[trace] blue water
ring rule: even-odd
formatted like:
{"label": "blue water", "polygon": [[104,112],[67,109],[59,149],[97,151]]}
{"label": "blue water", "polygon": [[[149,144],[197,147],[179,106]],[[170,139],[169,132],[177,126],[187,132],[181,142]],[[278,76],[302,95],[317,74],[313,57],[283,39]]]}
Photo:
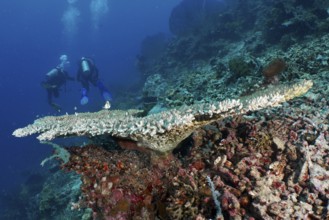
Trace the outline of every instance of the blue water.
{"label": "blue water", "polygon": [[[27,1],[15,0],[0,0],[0,25],[1,29],[0,40],[0,94],[1,102],[0,113],[1,117],[0,134],[1,149],[0,160],[1,171],[0,178],[0,191],[8,191],[18,186],[27,178],[27,174],[41,171],[40,162],[52,152],[51,146],[39,144],[35,137],[16,138],[11,135],[16,128],[26,126],[38,117],[57,114],[47,103],[46,92],[40,85],[46,72],[57,65],[61,54],[67,54],[71,63],[67,70],[71,76],[75,77],[77,68],[77,60],[83,56],[90,56],[94,58],[100,71],[100,77],[110,90],[112,85],[124,89],[139,81],[139,76],[135,66],[135,58],[139,51],[141,41],[148,35],[164,32],[169,34],[168,19],[172,9],[180,0],[110,0],[107,13],[99,14],[98,21],[93,20],[89,7],[91,0],[79,0],[71,5],[65,0],[48,1],[42,0],[31,0]],[[80,92],[80,85],[76,82],[69,82],[66,87],[66,91],[61,93],[61,97],[55,100],[63,106],[62,115],[66,112],[73,113],[76,106],[79,111],[94,110],[96,101],[102,100],[95,88],[91,88],[91,101],[88,106],[83,108],[79,106]],[[71,16],[78,11],[81,15],[62,20],[66,11]]]}

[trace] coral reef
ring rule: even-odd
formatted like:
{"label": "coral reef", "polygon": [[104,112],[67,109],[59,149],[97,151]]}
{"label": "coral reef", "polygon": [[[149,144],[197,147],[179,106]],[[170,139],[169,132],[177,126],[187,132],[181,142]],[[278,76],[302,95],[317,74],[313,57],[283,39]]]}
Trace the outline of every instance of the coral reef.
{"label": "coral reef", "polygon": [[[220,10],[215,13],[206,13],[206,18],[197,21],[189,20],[194,24],[190,26],[197,25],[197,31],[184,31],[186,34],[179,34],[171,39],[156,66],[151,67],[144,71],[150,77],[146,80],[144,91],[151,94],[156,90],[152,89],[158,84],[153,81],[152,75],[161,75],[163,81],[167,86],[165,90],[161,84],[161,91],[172,91],[167,93],[163,92],[157,96],[164,107],[176,107],[185,104],[189,105],[204,101],[220,101],[230,98],[237,98],[244,94],[249,94],[258,89],[264,82],[264,78],[261,69],[265,67],[278,56],[285,61],[287,68],[280,77],[265,78],[266,83],[295,79],[311,72],[305,70],[294,73],[290,71],[293,65],[300,65],[290,58],[294,55],[291,50],[295,50],[304,44],[308,45],[310,39],[315,40],[328,33],[328,22],[329,16],[327,12],[328,2],[323,0],[307,1],[273,1],[247,0],[245,1],[230,1],[227,10]],[[230,71],[230,60],[240,57],[252,67],[247,71],[248,75],[236,74],[237,71]],[[195,2],[184,1],[184,5],[189,3],[192,10]],[[299,59],[305,59],[311,55],[311,51],[303,57],[299,56]],[[325,55],[318,58],[325,60]],[[199,6],[195,11],[201,11]],[[242,69],[243,65],[238,65]],[[315,71],[314,67],[311,71]]]}
{"label": "coral reef", "polygon": [[272,82],[273,84],[273,81],[276,82],[278,81],[278,76],[287,68],[287,64],[286,63],[283,59],[277,58],[273,60],[266,66],[265,66],[262,72],[263,76],[265,77],[265,81],[268,82]]}
{"label": "coral reef", "polygon": [[[325,107],[328,103],[320,96],[315,96],[326,89],[323,80],[329,77],[324,74],[320,74],[315,77],[316,86],[304,96],[285,103],[283,107],[263,110],[220,120],[199,128],[171,154],[160,155],[150,151],[142,151],[129,143],[120,143],[130,150],[115,149],[109,150],[94,145],[67,148],[71,155],[69,162],[63,165],[64,169],[80,173],[82,180],[81,188],[83,195],[74,205],[76,209],[87,207],[93,209],[93,219],[212,219],[216,216],[220,219],[297,219],[301,218],[316,219],[327,219],[329,215],[327,208],[329,186],[326,181],[329,176],[328,169],[328,121],[329,109]],[[322,109],[321,115],[317,112],[304,110],[311,108]],[[218,207],[220,203],[220,213]]]}
{"label": "coral reef", "polygon": [[[72,202],[77,201],[81,193],[80,189],[81,181],[78,175],[73,173],[68,174],[60,170],[52,175],[44,184],[42,190],[34,198],[31,202],[30,206],[29,219],[52,219],[56,220],[65,219],[83,219],[83,216],[90,215],[90,211],[86,209],[76,210],[72,210]],[[39,210],[34,210],[36,208]]]}
{"label": "coral reef", "polygon": [[[46,117],[36,120],[32,125],[16,130],[13,134],[19,137],[36,134],[40,140],[51,140],[58,137],[83,136],[90,138],[90,143],[85,146],[58,148],[55,157],[62,161],[61,169],[78,173],[81,178],[81,183],[75,175],[65,188],[56,188],[54,179],[50,179],[38,196],[41,214],[33,219],[50,218],[56,215],[63,219],[64,215],[57,215],[61,210],[70,219],[151,219],[222,219],[329,219],[329,131],[328,84],[329,57],[328,12],[329,2],[325,0],[241,0],[231,1],[228,10],[203,7],[201,3],[223,4],[219,1],[193,1],[187,0],[180,4],[190,5],[184,13],[179,5],[171,15],[171,29],[176,36],[169,41],[160,35],[145,39],[139,59],[139,67],[144,77],[143,98],[151,104],[153,114],[148,114],[140,110],[105,110],[94,113],[80,113],[56,117]],[[189,15],[199,15],[190,20],[186,19]],[[57,185],[67,184],[59,178]],[[147,41],[159,45],[153,48]],[[53,203],[57,209],[51,209]],[[72,207],[73,213],[67,213]]]}
{"label": "coral reef", "polygon": [[91,145],[83,147],[73,147],[68,149],[72,156],[69,163],[64,165],[64,169],[71,170],[81,174],[83,184],[81,188],[84,196],[75,204],[74,208],[88,207],[93,210],[94,219],[154,219],[155,215],[161,204],[166,192],[166,187],[169,183],[169,181],[177,171],[180,162],[175,158],[170,156],[161,158],[157,157],[157,155],[153,155],[136,151],[127,150],[123,151],[108,151],[100,147]]}
{"label": "coral reef", "polygon": [[[328,185],[326,180],[329,176],[328,157],[328,118],[329,112],[326,101],[319,96],[314,96],[314,94],[328,93],[325,81],[329,78],[323,74],[318,74],[316,88],[304,98],[300,98],[285,104],[283,108],[270,109],[213,123],[194,132],[185,146],[175,150],[180,155],[183,162],[183,167],[189,167],[189,171],[184,173],[186,180],[182,184],[180,179],[174,179],[174,189],[167,205],[168,212],[173,214],[176,219],[188,219],[186,215],[206,219],[210,217],[205,214],[211,212],[213,217],[217,214],[215,202],[210,201],[211,210],[205,211],[203,202],[209,203],[209,199],[212,195],[210,191],[205,188],[209,175],[219,193],[222,212],[225,219],[329,219],[328,202]],[[309,109],[322,109],[321,113]],[[190,210],[199,210],[194,212]]]}
{"label": "coral reef", "polygon": [[232,71],[234,75],[235,78],[238,78],[242,76],[247,76],[251,74],[253,70],[253,65],[249,63],[248,63],[241,57],[236,57],[229,60],[228,64],[230,71]]}
{"label": "coral reef", "polygon": [[49,157],[43,160],[40,165],[43,166],[49,161],[56,158],[60,159],[64,164],[68,162],[70,157],[70,155],[68,151],[64,148],[54,143],[50,142],[40,142],[43,144],[47,144],[51,145],[54,149],[55,150],[52,156]]}
{"label": "coral reef", "polygon": [[64,172],[57,167],[50,172],[48,170],[43,173],[36,173],[30,174],[27,180],[21,185],[19,190],[11,192],[6,195],[1,195],[5,192],[0,193],[0,202],[4,202],[5,206],[1,206],[0,215],[0,219],[5,220],[21,219],[32,220],[38,219],[42,220],[46,220],[50,219],[55,220],[70,219],[74,220],[85,219],[85,220],[90,219],[91,211],[82,207],[80,210],[71,210],[72,202],[76,202],[81,194],[80,186],[81,182],[79,175],[72,173]]}
{"label": "coral reef", "polygon": [[118,110],[110,111],[105,110],[95,113],[85,113],[55,117],[47,117],[36,120],[33,124],[23,128],[15,130],[13,134],[17,137],[21,137],[37,133],[41,133],[37,138],[42,141],[47,140],[51,140],[57,137],[76,136],[90,136],[109,135],[113,137],[131,140],[137,142],[137,145],[163,153],[169,152],[175,148],[197,128],[217,120],[232,116],[246,113],[250,111],[255,111],[263,108],[276,106],[295,97],[302,95],[308,91],[312,85],[312,81],[305,81],[289,86],[291,87],[280,86],[271,88],[266,91],[262,91],[253,95],[236,100],[228,100],[217,103],[212,103],[198,104],[164,111],[143,117],[138,117],[139,110],[122,111]]}

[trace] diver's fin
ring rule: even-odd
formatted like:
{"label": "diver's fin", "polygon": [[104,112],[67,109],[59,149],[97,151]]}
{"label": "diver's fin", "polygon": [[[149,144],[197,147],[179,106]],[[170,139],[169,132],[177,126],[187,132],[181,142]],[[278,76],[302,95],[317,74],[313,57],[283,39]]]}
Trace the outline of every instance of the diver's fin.
{"label": "diver's fin", "polygon": [[84,105],[88,104],[89,100],[90,99],[86,96],[83,96],[80,101],[81,106],[82,105]]}
{"label": "diver's fin", "polygon": [[55,103],[51,103],[51,105],[56,111],[60,112],[61,110],[61,109],[60,105],[59,105]]}

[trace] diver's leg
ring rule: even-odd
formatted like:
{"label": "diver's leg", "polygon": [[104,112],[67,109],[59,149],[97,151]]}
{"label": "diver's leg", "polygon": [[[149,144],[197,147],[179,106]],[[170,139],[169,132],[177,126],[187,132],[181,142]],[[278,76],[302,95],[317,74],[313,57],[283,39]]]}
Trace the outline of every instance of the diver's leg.
{"label": "diver's leg", "polygon": [[81,91],[81,95],[80,104],[82,105],[86,105],[89,101],[88,95],[89,87],[89,83],[86,81],[81,81],[83,87],[82,87]]}
{"label": "diver's leg", "polygon": [[56,97],[59,97],[59,90],[57,89],[51,89],[47,90],[48,92],[48,102],[51,106],[52,107],[57,111],[59,111],[57,112],[61,111],[61,109],[60,105],[57,104],[53,102],[52,98],[54,97],[58,98]]}
{"label": "diver's leg", "polygon": [[112,101],[112,96],[108,89],[106,88],[102,82],[98,80],[96,84],[99,89],[100,93],[101,91],[102,97],[103,97],[105,101]]}
{"label": "diver's leg", "polygon": [[59,96],[59,89],[57,88],[55,89],[53,89],[53,93],[55,98],[58,98]]}
{"label": "diver's leg", "polygon": [[49,105],[53,104],[52,103],[52,90],[51,89],[47,89],[47,100]]}

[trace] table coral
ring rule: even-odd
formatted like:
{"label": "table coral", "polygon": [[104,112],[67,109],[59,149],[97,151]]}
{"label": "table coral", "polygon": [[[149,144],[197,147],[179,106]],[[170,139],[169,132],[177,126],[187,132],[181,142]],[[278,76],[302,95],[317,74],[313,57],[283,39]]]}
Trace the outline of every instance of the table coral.
{"label": "table coral", "polygon": [[140,111],[136,110],[121,111],[119,110],[110,111],[106,110],[94,113],[83,113],[71,115],[66,115],[57,117],[51,116],[38,119],[31,125],[15,130],[13,135],[17,137],[22,137],[37,133],[41,133],[37,138],[42,141],[47,140],[51,140],[57,137],[78,136],[92,136],[109,135],[113,137],[127,139],[134,141],[140,146],[163,153],[169,152],[175,148],[196,129],[217,120],[236,115],[243,114],[250,111],[255,111],[263,108],[276,106],[295,97],[299,96],[307,92],[312,86],[312,81],[303,81],[289,87],[285,86],[281,86],[273,87],[244,98],[234,100],[227,100],[220,102],[196,104],[191,106],[185,106],[150,115],[143,117],[139,116]]}

